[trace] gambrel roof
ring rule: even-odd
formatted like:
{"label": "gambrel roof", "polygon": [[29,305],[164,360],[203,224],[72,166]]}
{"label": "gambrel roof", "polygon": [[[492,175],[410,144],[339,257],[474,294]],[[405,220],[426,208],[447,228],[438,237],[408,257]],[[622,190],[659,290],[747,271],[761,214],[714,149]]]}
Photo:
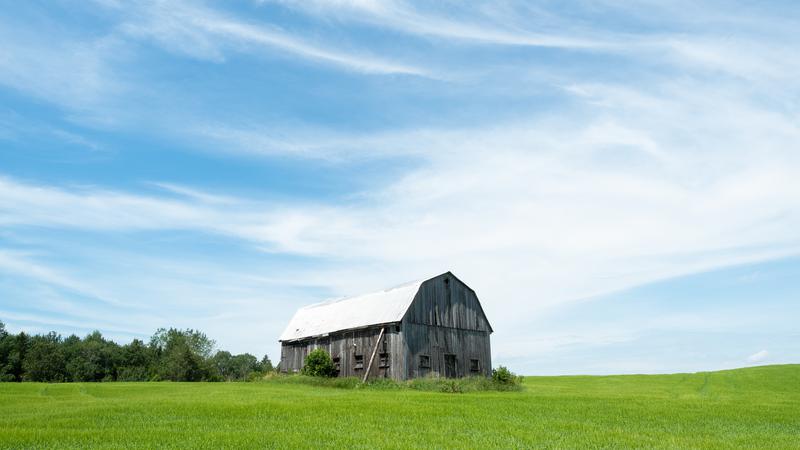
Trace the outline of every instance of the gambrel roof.
{"label": "gambrel roof", "polygon": [[413,301],[420,287],[425,280],[421,280],[401,285],[390,289],[349,298],[332,300],[307,306],[299,309],[295,314],[280,337],[279,341],[290,341],[348,329],[358,328],[374,325],[401,321],[406,312]]}

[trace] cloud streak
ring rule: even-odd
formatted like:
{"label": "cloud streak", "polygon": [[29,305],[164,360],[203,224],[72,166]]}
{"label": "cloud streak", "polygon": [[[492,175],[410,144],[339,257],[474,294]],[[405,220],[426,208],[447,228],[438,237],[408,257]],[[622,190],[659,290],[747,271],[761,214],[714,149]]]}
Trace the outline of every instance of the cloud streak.
{"label": "cloud streak", "polygon": [[47,39],[25,27],[0,17],[0,40],[4,42],[0,56],[0,84],[35,98],[56,104],[70,111],[83,113],[99,122],[106,122],[95,113],[102,110],[108,110],[114,99],[125,94],[128,88],[127,84],[115,69],[115,62],[122,57],[118,43],[112,38],[78,39]]}
{"label": "cloud streak", "polygon": [[426,72],[416,67],[369,55],[342,51],[331,47],[310,43],[283,31],[274,25],[251,23],[205,8],[178,2],[158,3],[158,8],[143,7],[140,13],[144,19],[124,23],[121,28],[127,34],[137,37],[149,38],[169,49],[195,57],[220,62],[224,60],[226,51],[253,48],[281,52],[302,59],[365,73],[428,76]]}
{"label": "cloud streak", "polygon": [[519,23],[511,24],[513,15],[503,11],[501,7],[493,8],[485,6],[481,8],[472,8],[478,17],[463,18],[460,20],[447,18],[435,12],[425,12],[408,3],[399,1],[375,2],[324,0],[307,2],[289,1],[276,1],[278,3],[319,16],[332,16],[345,20],[368,23],[378,27],[393,29],[409,34],[468,41],[497,45],[523,46],[568,49],[582,49],[589,50],[615,47],[616,43],[600,39],[596,36],[579,37],[572,33],[539,33],[530,31]]}
{"label": "cloud streak", "polygon": [[769,356],[769,352],[766,350],[761,350],[749,356],[748,355],[747,361],[750,363],[760,363],[766,360]]}
{"label": "cloud streak", "polygon": [[[544,352],[586,346],[595,338],[608,347],[632,342],[644,333],[596,328],[581,334],[554,328],[551,339],[530,336],[528,321],[565,307],[653,281],[733,265],[800,254],[800,114],[800,66],[794,29],[766,14],[734,19],[705,5],[656,6],[601,4],[592,10],[602,17],[514,2],[454,7],[395,2],[267,2],[260,8],[177,2],[123,3],[103,1],[102,25],[86,33],[53,26],[46,40],[9,15],[1,25],[0,83],[21,98],[19,111],[0,117],[3,139],[48,155],[50,140],[69,141],[73,147],[119,148],[96,166],[49,165],[23,154],[0,172],[0,237],[19,248],[0,251],[0,272],[59,294],[45,308],[67,313],[85,296],[142,308],[194,311],[185,323],[231,334],[220,322],[244,323],[243,314],[225,312],[227,304],[268,317],[246,323],[252,333],[276,334],[293,307],[329,295],[354,294],[452,269],[478,290],[508,358],[521,356],[530,345]],[[26,109],[44,108],[54,104],[61,122],[88,116],[88,126],[49,126],[47,116],[26,126]],[[331,174],[331,192],[311,200],[297,181],[267,178],[313,177]],[[675,314],[676,322],[662,327],[676,330],[695,319]],[[243,175],[254,167],[265,169],[254,182]],[[141,319],[150,327],[165,319],[154,314]],[[3,309],[27,321],[35,313]],[[121,313],[110,325],[127,330]],[[24,146],[28,135],[41,135],[36,145]],[[52,254],[73,256],[77,268]],[[650,6],[663,15],[654,26]],[[699,7],[696,15],[678,10]]]}

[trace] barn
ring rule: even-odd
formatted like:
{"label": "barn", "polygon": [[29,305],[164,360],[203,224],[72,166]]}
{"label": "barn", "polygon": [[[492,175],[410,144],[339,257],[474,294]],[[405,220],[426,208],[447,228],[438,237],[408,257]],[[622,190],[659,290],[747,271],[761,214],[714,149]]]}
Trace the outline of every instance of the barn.
{"label": "barn", "polygon": [[451,378],[478,375],[488,376],[491,372],[490,335],[493,331],[474,291],[449,271],[435,277],[364,295],[310,305],[297,311],[280,337],[281,349],[280,370],[287,373],[300,372],[307,354],[317,348],[323,348],[331,354],[339,377],[354,376],[365,379],[378,377],[402,380],[431,375]]}

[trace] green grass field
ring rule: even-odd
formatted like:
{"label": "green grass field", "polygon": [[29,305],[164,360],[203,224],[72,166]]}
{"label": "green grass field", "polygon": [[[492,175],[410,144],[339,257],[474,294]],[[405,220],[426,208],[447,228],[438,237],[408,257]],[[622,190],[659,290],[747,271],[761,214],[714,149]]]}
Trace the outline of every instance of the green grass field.
{"label": "green grass field", "polygon": [[526,377],[523,392],[481,392],[458,394],[397,390],[360,389],[349,390],[272,381],[249,383],[212,383],[0,384],[0,448],[155,448],[159,447],[254,448],[260,447],[343,448],[621,448],[800,448],[800,365],[782,365],[706,373],[645,376],[612,376]]}

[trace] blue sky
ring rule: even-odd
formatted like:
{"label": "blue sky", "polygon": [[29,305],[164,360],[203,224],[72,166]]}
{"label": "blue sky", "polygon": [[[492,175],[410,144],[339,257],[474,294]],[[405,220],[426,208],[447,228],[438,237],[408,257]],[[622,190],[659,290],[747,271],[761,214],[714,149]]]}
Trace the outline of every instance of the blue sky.
{"label": "blue sky", "polygon": [[358,294],[451,270],[476,289],[494,327],[493,361],[523,373],[608,373],[688,371],[800,361],[800,286],[800,9],[792,2],[441,2],[430,5],[396,1],[97,2],[12,2],[0,14],[0,318],[13,330],[86,334],[95,328],[120,341],[147,337],[160,326],[201,328],[228,350],[278,356],[277,336],[297,307],[332,297]]}

